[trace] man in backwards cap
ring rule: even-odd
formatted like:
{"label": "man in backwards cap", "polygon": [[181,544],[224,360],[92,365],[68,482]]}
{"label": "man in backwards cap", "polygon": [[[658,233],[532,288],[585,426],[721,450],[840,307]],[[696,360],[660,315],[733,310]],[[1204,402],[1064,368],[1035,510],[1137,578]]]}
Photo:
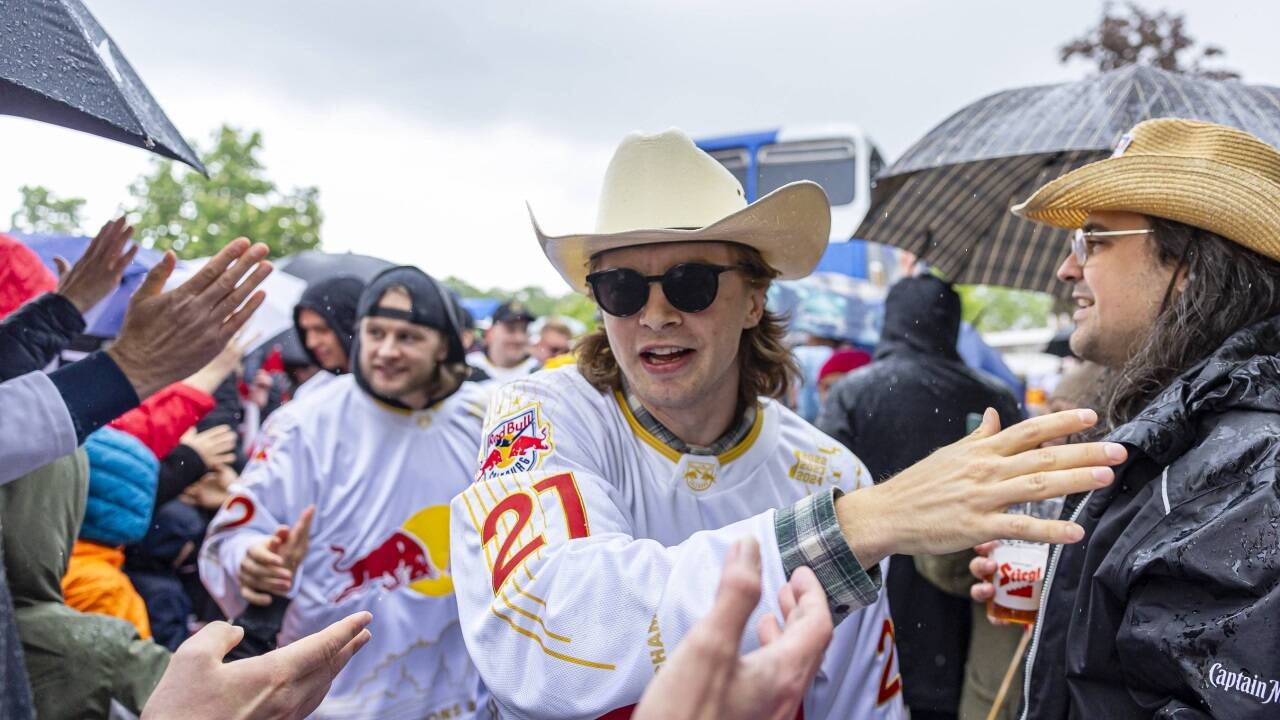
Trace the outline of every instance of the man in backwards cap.
{"label": "man in backwards cap", "polygon": [[749,652],[809,623],[778,625],[819,591],[839,623],[820,667],[799,662],[761,676],[750,697],[734,697],[742,717],[793,717],[800,693],[770,692],[770,686],[802,688],[805,718],[903,718],[891,622],[879,593],[881,563],[888,555],[951,552],[990,538],[1011,536],[1066,543],[1081,539],[1077,526],[1004,514],[1009,503],[1102,486],[1110,480],[1112,460],[1100,444],[1033,451],[1042,441],[1084,429],[1095,419],[1091,412],[1045,416],[1002,432],[993,410],[977,432],[877,486],[854,455],[773,400],[788,389],[794,371],[780,319],[765,309],[765,295],[773,277],[798,278],[812,272],[827,244],[831,212],[822,189],[809,181],[787,185],[748,206],[733,175],[675,130],[623,140],[606,174],[595,234],[539,238],[550,261],[575,290],[591,294],[603,312],[603,328],[581,341],[577,365],[543,372],[505,384],[488,407],[478,480],[452,502],[453,562],[463,634],[485,682],[505,717],[623,718],[699,617],[711,608],[724,561],[737,540],[749,535],[760,547],[763,597],[741,646]]}
{"label": "man in backwards cap", "polygon": [[[1131,450],[1112,487],[1068,500],[1065,511],[1089,529],[1089,542],[1053,550],[1027,662],[1023,718],[1280,718],[1280,322],[1280,151],[1245,132],[1220,125],[1164,117],[1143,122],[1121,139],[1112,158],[1086,165],[1045,185],[1012,212],[1032,220],[1075,231],[1057,277],[1073,285],[1076,327],[1069,342],[1076,355],[1110,368],[1101,393],[1102,430]],[[989,558],[976,558],[970,567],[983,578],[996,569]],[[974,599],[989,599],[995,588],[985,582],[974,588]]]}
{"label": "man in backwards cap", "polygon": [[458,628],[448,549],[448,502],[471,481],[486,396],[476,383],[463,383],[466,371],[454,304],[440,285],[415,267],[390,268],[373,279],[359,300],[353,370],[274,413],[243,477],[213,522],[200,556],[201,578],[230,618],[242,613],[247,603],[268,604],[272,595],[291,597],[278,640],[284,645],[359,610],[374,610],[371,643],[338,675],[315,717],[348,719],[405,716],[469,717],[482,703],[477,673],[469,660]]}

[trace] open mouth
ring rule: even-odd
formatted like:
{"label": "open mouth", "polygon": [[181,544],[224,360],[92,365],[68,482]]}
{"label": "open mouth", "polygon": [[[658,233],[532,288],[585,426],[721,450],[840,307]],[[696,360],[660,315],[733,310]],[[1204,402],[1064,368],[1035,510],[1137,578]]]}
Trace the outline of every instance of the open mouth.
{"label": "open mouth", "polygon": [[691,349],[673,346],[655,346],[641,351],[640,356],[643,362],[647,365],[655,367],[669,367],[679,364],[695,352]]}

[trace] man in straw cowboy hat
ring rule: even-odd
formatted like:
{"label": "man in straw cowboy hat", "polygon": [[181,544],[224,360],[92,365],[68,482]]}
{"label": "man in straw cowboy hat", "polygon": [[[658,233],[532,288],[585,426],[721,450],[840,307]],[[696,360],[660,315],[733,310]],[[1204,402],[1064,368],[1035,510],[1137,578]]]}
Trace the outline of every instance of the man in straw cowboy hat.
{"label": "man in straw cowboy hat", "polygon": [[[1113,486],[1068,500],[1067,513],[1090,531],[1088,543],[1054,549],[1028,661],[1023,718],[1280,718],[1280,486],[1276,483],[1280,446],[1280,152],[1247,133],[1222,126],[1172,118],[1142,122],[1121,140],[1113,157],[1078,169],[1042,187],[1014,213],[1075,232],[1071,250],[1059,269],[1059,278],[1074,285],[1076,329],[1069,342],[1077,355],[1109,367],[1098,429],[1130,450]],[[993,562],[979,557],[970,566],[979,577],[991,575]],[[984,582],[973,588],[975,600],[990,597],[992,587]]]}
{"label": "man in straw cowboy hat", "polygon": [[881,562],[892,553],[946,552],[1005,536],[1064,543],[1082,539],[1078,526],[1003,514],[1010,503],[1107,486],[1124,453],[1119,444],[1089,444],[1036,451],[1048,439],[1084,430],[1097,420],[1091,411],[1046,416],[1001,432],[995,411],[989,411],[979,431],[877,486],[854,455],[773,400],[787,389],[793,370],[780,319],[765,309],[765,294],[773,278],[801,278],[813,270],[827,243],[831,215],[824,192],[813,182],[793,182],[747,206],[739,183],[682,132],[624,138],[606,173],[595,233],[551,237],[534,228],[549,260],[572,287],[595,298],[603,313],[603,327],[580,343],[578,364],[508,383],[489,405],[477,482],[452,501],[451,560],[464,639],[503,717],[626,718],[650,681],[714,602],[721,567],[759,550],[762,598],[740,648],[750,653],[800,632],[818,648],[826,645],[822,622],[789,622],[821,592],[837,623],[825,655],[806,659],[802,653],[759,654],[724,716],[793,717],[802,698],[805,718],[891,718],[903,716],[891,627],[880,592]]}

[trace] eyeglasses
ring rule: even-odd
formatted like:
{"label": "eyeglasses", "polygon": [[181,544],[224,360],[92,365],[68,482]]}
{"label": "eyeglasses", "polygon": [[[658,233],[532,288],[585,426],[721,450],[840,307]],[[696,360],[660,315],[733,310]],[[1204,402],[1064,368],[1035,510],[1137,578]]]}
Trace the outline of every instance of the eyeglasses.
{"label": "eyeglasses", "polygon": [[586,278],[591,287],[594,298],[604,312],[616,317],[627,317],[638,313],[648,301],[650,284],[660,282],[667,301],[680,312],[693,313],[704,311],[712,305],[718,293],[719,276],[725,272],[746,268],[742,265],[725,266],[703,263],[682,263],[673,266],[660,275],[646,276],[633,269],[625,268],[607,270],[589,274]]}
{"label": "eyeglasses", "polygon": [[1112,231],[1102,231],[1077,229],[1072,233],[1071,250],[1078,265],[1083,268],[1088,259],[1094,238],[1155,233],[1153,229],[1124,230]]}

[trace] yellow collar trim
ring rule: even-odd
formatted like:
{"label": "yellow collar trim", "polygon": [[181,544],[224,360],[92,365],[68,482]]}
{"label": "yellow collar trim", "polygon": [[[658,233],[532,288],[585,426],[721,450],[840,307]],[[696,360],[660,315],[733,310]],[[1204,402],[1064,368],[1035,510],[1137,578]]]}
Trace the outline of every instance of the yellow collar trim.
{"label": "yellow collar trim", "polygon": [[[618,390],[614,390],[615,400],[633,433],[672,462],[679,462],[682,454],[664,443],[647,430],[632,413],[624,395]],[[757,412],[750,431],[738,444],[717,456],[718,464],[725,465],[740,457],[747,452],[758,438],[763,428],[764,414],[764,407],[757,402]]]}

